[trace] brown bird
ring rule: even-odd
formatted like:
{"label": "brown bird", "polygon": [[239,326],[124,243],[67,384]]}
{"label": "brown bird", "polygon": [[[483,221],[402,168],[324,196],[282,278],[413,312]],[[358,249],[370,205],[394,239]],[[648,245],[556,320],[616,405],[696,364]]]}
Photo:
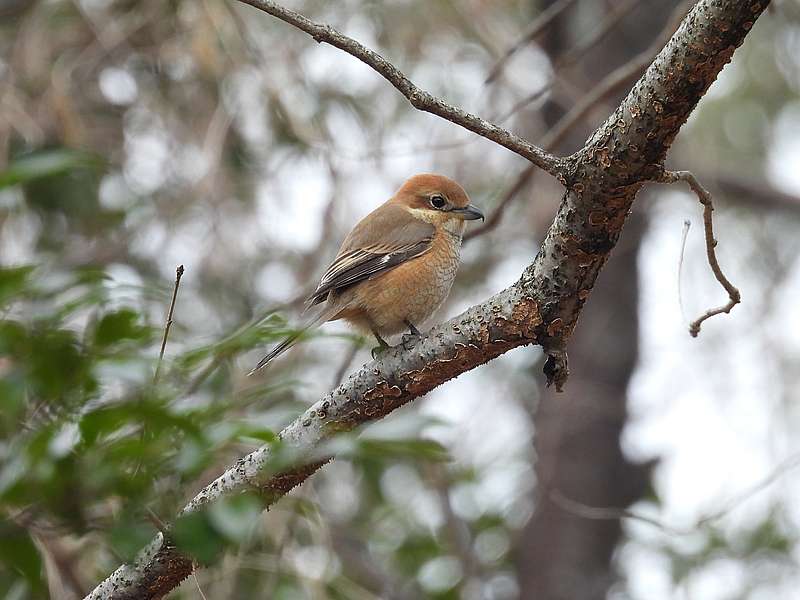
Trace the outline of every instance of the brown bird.
{"label": "brown bird", "polygon": [[324,322],[343,319],[362,331],[373,333],[382,349],[388,346],[382,337],[398,333],[408,328],[412,335],[420,335],[417,327],[429,318],[441,305],[449,294],[460,260],[460,247],[467,220],[484,219],[483,213],[469,202],[468,196],[460,185],[445,176],[434,174],[421,174],[409,178],[391,198],[359,222],[345,239],[335,259],[322,277],[316,289],[306,302],[307,310],[320,305],[322,309],[298,332],[281,343],[259,362],[251,374],[285,351],[308,329]]}

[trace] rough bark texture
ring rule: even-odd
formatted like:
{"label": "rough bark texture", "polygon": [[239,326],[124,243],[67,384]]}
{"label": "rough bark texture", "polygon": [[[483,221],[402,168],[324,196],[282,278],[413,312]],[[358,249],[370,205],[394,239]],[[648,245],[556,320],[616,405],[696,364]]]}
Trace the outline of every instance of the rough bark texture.
{"label": "rough bark texture", "polygon": [[[537,343],[553,354],[550,376],[558,382],[567,374],[560,351],[570,336],[596,278],[615,245],[638,189],[661,173],[663,159],[682,124],[768,4],[765,0],[701,0],[619,108],[591,137],[584,148],[564,161],[563,182],[568,189],[537,257],[515,285],[426,334],[411,351],[397,349],[361,368],[336,390],[324,397],[280,434],[285,447],[291,448],[297,460],[309,464],[273,478],[268,475],[269,448],[262,448],[240,460],[187,505],[185,512],[194,511],[223,495],[254,488],[266,493],[270,503],[311,475],[321,465],[321,457],[313,455],[313,450],[332,433],[375,420],[465,371],[482,364],[516,346]],[[191,571],[193,564],[158,536],[133,565],[123,565],[93,591],[88,598],[159,598],[178,585]]]}

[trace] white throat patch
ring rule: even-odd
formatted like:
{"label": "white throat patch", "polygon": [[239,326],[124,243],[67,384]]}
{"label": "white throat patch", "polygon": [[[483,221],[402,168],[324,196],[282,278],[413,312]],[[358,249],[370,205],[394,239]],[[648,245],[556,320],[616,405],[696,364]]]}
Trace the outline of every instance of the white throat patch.
{"label": "white throat patch", "polygon": [[448,218],[442,223],[440,215],[445,213],[437,213],[429,210],[414,208],[406,208],[410,213],[421,220],[435,225],[440,224],[447,232],[459,237],[462,237],[466,227],[466,222],[462,219],[452,216]]}

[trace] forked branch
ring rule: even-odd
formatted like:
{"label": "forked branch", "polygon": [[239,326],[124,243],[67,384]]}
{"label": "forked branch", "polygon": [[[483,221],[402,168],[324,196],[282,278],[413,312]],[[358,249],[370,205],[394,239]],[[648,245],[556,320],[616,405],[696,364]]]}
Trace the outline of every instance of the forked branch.
{"label": "forked branch", "polygon": [[727,279],[720,266],[716,254],[716,248],[717,242],[714,236],[712,214],[714,209],[711,195],[690,171],[665,171],[659,179],[659,183],[675,183],[679,181],[685,182],[696,195],[704,208],[703,217],[707,259],[716,279],[728,294],[729,299],[725,305],[708,310],[690,324],[689,331],[693,337],[697,337],[703,322],[709,318],[722,313],[730,313],[733,307],[741,301],[740,291]]}

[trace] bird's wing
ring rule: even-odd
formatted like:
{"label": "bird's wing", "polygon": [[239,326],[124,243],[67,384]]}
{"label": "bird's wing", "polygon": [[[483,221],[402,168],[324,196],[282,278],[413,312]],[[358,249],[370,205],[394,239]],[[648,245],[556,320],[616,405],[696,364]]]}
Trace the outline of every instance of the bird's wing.
{"label": "bird's wing", "polygon": [[336,258],[322,277],[317,288],[306,303],[311,306],[325,301],[331,291],[340,290],[385,272],[405,262],[421,255],[430,249],[435,231],[434,226],[414,217],[401,206],[392,203],[382,205],[359,223],[346,238]]}

